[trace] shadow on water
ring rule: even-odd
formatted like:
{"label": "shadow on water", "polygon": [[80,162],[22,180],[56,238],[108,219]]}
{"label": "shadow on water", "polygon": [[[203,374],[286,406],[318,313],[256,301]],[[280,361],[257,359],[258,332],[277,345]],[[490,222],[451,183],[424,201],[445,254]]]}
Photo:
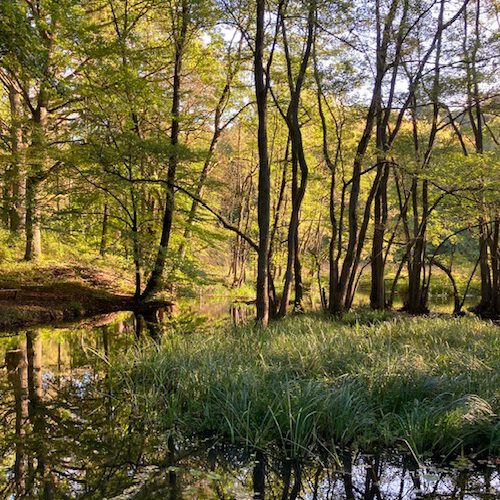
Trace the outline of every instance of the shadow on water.
{"label": "shadow on water", "polygon": [[[276,453],[259,450],[254,452],[196,443],[174,443],[173,438],[154,432],[139,415],[134,414],[133,405],[121,396],[110,367],[113,361],[144,342],[168,340],[169,331],[186,330],[197,319],[179,314],[158,310],[135,316],[128,313],[113,314],[62,328],[47,327],[20,331],[17,335],[0,336],[0,463],[0,498],[88,498],[141,499],[160,498],[181,499],[204,498],[343,499],[474,498],[497,498],[500,493],[499,469],[487,464],[480,468],[464,467],[452,469],[418,468],[407,456],[364,456],[345,452],[333,457],[321,457],[304,462],[281,460]],[[253,317],[252,307],[237,304],[226,310],[224,320],[239,324]]]}

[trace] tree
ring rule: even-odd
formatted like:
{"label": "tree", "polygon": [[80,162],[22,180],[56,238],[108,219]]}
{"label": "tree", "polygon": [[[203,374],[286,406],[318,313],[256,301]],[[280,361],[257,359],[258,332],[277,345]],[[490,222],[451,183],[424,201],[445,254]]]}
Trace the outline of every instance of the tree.
{"label": "tree", "polygon": [[188,37],[188,31],[192,23],[192,4],[187,0],[180,0],[172,5],[169,10],[169,19],[174,47],[173,78],[171,113],[172,120],[170,134],[170,143],[172,151],[169,157],[168,164],[165,205],[159,246],[154,266],[141,298],[149,298],[161,288],[163,274],[172,227],[175,206],[174,201],[175,197],[174,186],[178,162],[178,151],[180,128],[182,68]]}

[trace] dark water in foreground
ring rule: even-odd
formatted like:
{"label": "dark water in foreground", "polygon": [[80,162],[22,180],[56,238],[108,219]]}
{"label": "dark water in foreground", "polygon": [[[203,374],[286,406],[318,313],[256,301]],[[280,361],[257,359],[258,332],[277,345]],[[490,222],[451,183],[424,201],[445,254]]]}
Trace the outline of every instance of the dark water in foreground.
{"label": "dark water in foreground", "polygon": [[[428,465],[418,468],[410,457],[392,456],[363,456],[355,454],[326,455],[316,461],[299,464],[279,460],[272,452],[262,457],[208,443],[173,443],[166,437],[150,432],[138,418],[131,413],[129,404],[117,393],[109,364],[135,346],[158,334],[160,329],[150,328],[126,312],[63,327],[46,327],[21,331],[14,335],[0,335],[0,485],[0,498],[128,498],[147,499],[246,498],[367,499],[410,499],[414,498],[481,499],[500,498],[500,476],[498,468],[491,464],[472,466],[465,461],[454,468],[438,469]],[[230,311],[225,307],[208,307],[205,303],[204,308],[223,321],[242,321],[253,314],[251,308],[240,306]],[[180,315],[174,320],[166,319],[166,331],[204,327],[195,314]]]}

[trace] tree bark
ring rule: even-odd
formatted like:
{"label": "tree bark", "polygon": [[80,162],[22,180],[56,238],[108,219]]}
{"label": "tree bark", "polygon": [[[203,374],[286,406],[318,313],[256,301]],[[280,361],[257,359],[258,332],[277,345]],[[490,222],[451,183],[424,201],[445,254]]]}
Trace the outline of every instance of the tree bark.
{"label": "tree bark", "polygon": [[258,118],[258,144],[259,164],[258,187],[258,221],[259,233],[256,293],[257,322],[264,327],[268,326],[269,316],[269,278],[268,274],[269,266],[270,222],[270,172],[268,152],[267,127],[267,106],[268,80],[266,79],[263,60],[265,40],[265,0],[257,0],[254,66],[254,79]]}
{"label": "tree bark", "polygon": [[[213,164],[213,158],[216,147],[222,132],[229,122],[221,124],[222,115],[230,95],[232,83],[237,71],[237,64],[236,68],[232,67],[229,61],[229,66],[225,83],[216,106],[214,114],[213,128],[213,132],[209,147],[196,187],[195,193],[197,197],[201,197],[209,174]],[[187,244],[192,232],[192,226],[194,222],[199,205],[197,201],[193,199],[191,205],[182,241],[179,247],[178,253],[181,258],[185,258],[186,248]],[[241,45],[238,50],[238,58],[241,51]]]}
{"label": "tree bark", "polygon": [[[389,127],[401,56],[409,4],[408,0],[403,2],[403,10],[395,46],[395,53],[392,65],[392,73],[386,107],[383,109],[382,97],[380,93],[377,111],[376,140],[378,169],[382,172],[379,186],[375,195],[374,206],[374,232],[372,241],[371,262],[371,285],[370,302],[372,309],[384,309],[386,305],[385,276],[384,240],[388,216],[387,193],[390,166],[386,159],[389,150],[396,136],[394,129],[389,140],[387,131]],[[381,74],[382,80],[387,70],[387,47],[384,43],[385,35],[379,36],[382,40],[379,44],[381,49],[377,51],[377,73]],[[397,6],[397,2],[393,2],[389,11],[388,18],[392,24]],[[380,19],[380,12],[376,17]]]}
{"label": "tree bark", "polygon": [[99,252],[101,256],[105,256],[107,248],[108,221],[108,204],[106,203],[104,204],[103,213],[102,229],[101,234],[100,250]]}
{"label": "tree bark", "polygon": [[168,163],[165,204],[160,241],[154,266],[142,296],[143,299],[148,299],[162,288],[162,277],[165,266],[175,207],[175,197],[174,184],[176,179],[176,175],[178,160],[178,148],[180,129],[180,114],[181,82],[182,68],[189,20],[188,1],[182,0],[181,5],[179,32],[175,40],[174,70],[173,79],[173,89],[171,112],[172,119],[170,137],[170,144],[172,148]]}
{"label": "tree bark", "polygon": [[[421,182],[421,199],[418,195],[418,187],[421,181],[416,173],[412,183],[412,193],[411,191],[413,209],[414,243],[409,247],[411,254],[408,260],[409,285],[408,299],[403,309],[412,314],[425,314],[429,312],[427,302],[430,283],[430,272],[426,283],[425,272],[427,227],[430,214],[429,201],[429,182],[425,177]],[[416,164],[420,166],[420,172],[425,172],[429,165],[438,129],[440,83],[440,67],[444,10],[445,1],[441,0],[438,22],[438,28],[436,44],[436,51],[433,80],[431,92],[431,98],[433,109],[432,121],[426,148],[421,158],[420,154],[419,141],[416,118],[416,97],[412,97],[413,102],[412,117]],[[419,200],[421,204],[421,213],[419,216]]]}
{"label": "tree bark", "polygon": [[285,280],[279,312],[280,317],[286,316],[288,309],[292,275],[295,279],[295,292],[294,309],[301,309],[303,292],[299,251],[298,230],[301,205],[305,195],[308,178],[308,165],[305,157],[302,134],[299,119],[299,108],[302,89],[313,45],[316,8],[315,1],[309,0],[308,15],[307,36],[299,70],[294,82],[292,75],[292,61],[287,39],[284,19],[281,20],[286,59],[289,77],[290,101],[286,115],[286,121],[289,131],[292,149],[292,211],[289,226],[287,248],[287,266],[285,274]]}
{"label": "tree bark", "polygon": [[9,211],[9,227],[12,232],[17,232],[24,229],[25,219],[25,200],[26,184],[24,162],[24,151],[22,121],[22,114],[21,95],[13,86],[9,90],[9,97],[11,116],[11,141],[12,165],[9,173],[10,187],[10,193],[11,197]]}
{"label": "tree bark", "polygon": [[48,112],[47,107],[48,105],[47,92],[43,83],[39,91],[38,104],[33,117],[32,146],[36,161],[26,180],[26,219],[25,224],[26,240],[24,260],[29,261],[36,259],[41,256],[42,251],[41,246],[41,238],[40,219],[41,213],[39,195],[39,187],[46,175],[44,171],[46,158],[45,157],[47,118]]}
{"label": "tree bark", "polygon": [[346,253],[338,279],[334,289],[330,294],[332,298],[329,305],[329,311],[333,314],[341,314],[349,308],[348,304],[353,300],[350,296],[354,292],[353,288],[360,256],[366,233],[367,216],[370,211],[373,198],[380,182],[381,171],[377,171],[377,176],[368,201],[365,206],[363,222],[360,229],[358,218],[360,189],[362,170],[362,163],[365,156],[380,107],[383,77],[385,73],[385,63],[389,41],[389,37],[397,7],[398,0],[393,0],[386,19],[381,37],[379,25],[380,19],[377,15],[377,70],[370,104],[365,121],[365,126],[357,147],[353,166],[348,211],[348,241]]}
{"label": "tree bark", "polygon": [[[485,223],[484,212],[488,210],[488,205],[482,196],[479,202],[481,213],[479,220],[479,262],[481,282],[481,297],[480,302],[474,309],[476,313],[482,316],[500,318],[500,291],[499,246],[499,220],[500,212],[495,201],[490,208],[493,221],[490,225]],[[464,16],[464,28],[465,32],[464,45],[464,53],[466,61],[467,81],[468,109],[469,118],[474,136],[476,154],[483,155],[484,151],[483,126],[484,122],[479,85],[480,77],[477,70],[477,52],[480,46],[480,0],[476,0],[474,18],[474,40],[473,47],[469,55],[466,45],[468,22],[467,15]]]}

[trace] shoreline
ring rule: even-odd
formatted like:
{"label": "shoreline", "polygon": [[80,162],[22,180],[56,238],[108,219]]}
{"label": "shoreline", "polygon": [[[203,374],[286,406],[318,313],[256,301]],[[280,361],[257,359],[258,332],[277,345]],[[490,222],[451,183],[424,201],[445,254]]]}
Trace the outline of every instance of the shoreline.
{"label": "shoreline", "polygon": [[105,289],[93,288],[77,283],[57,283],[52,285],[32,286],[21,286],[14,288],[0,288],[0,330],[9,331],[27,327],[82,319],[102,314],[106,314],[123,311],[146,313],[159,308],[173,308],[173,302],[164,300],[158,300],[142,303],[135,302],[133,295],[115,293]]}

